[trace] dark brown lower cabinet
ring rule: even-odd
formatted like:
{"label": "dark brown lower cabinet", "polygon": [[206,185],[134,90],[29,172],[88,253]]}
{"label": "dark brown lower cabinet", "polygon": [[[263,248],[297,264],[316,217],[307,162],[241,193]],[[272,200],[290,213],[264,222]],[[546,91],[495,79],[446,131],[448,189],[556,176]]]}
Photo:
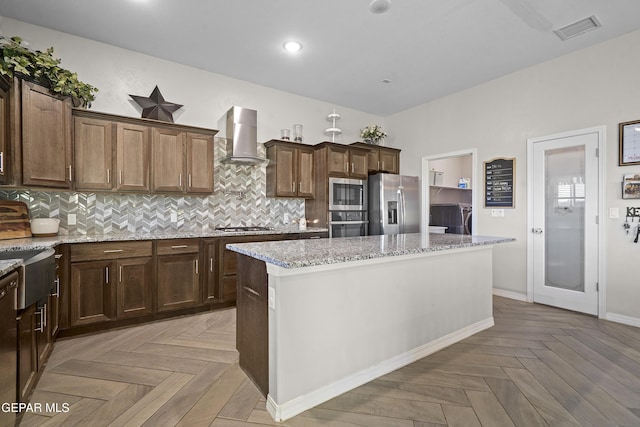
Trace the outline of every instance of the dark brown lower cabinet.
{"label": "dark brown lower cabinet", "polygon": [[37,360],[37,368],[39,371],[43,369],[46,362],[53,349],[53,338],[51,334],[51,325],[50,298],[47,302],[36,308],[36,338]]}
{"label": "dark brown lower cabinet", "polygon": [[119,319],[153,314],[153,262],[151,241],[141,241],[139,242],[111,242],[70,245],[70,256],[69,319],[70,327],[107,322]]}
{"label": "dark brown lower cabinet", "polygon": [[115,263],[118,275],[117,284],[117,293],[116,302],[118,319],[122,318],[140,316],[153,313],[152,269],[152,257],[146,257],[142,258],[134,258],[119,260]]}
{"label": "dark brown lower cabinet", "polygon": [[86,261],[84,262],[72,262],[71,267],[70,300],[70,326],[76,326],[108,321],[115,318],[116,285],[113,281],[114,261]]}
{"label": "dark brown lower cabinet", "polygon": [[217,253],[218,243],[217,239],[208,239],[203,241],[203,267],[202,265],[204,275],[203,286],[203,290],[204,294],[203,299],[203,303],[214,303],[222,300],[221,295],[220,288],[218,285],[218,278],[216,274],[217,268]]}
{"label": "dark brown lower cabinet", "polygon": [[177,240],[156,241],[156,280],[157,308],[158,312],[198,306],[201,301],[199,245],[199,239],[175,239]]}
{"label": "dark brown lower cabinet", "polygon": [[239,355],[239,363],[241,367],[265,397],[269,391],[269,345],[268,336],[269,332],[268,313],[268,279],[265,262],[241,254],[237,254],[237,326],[236,344]]}
{"label": "dark brown lower cabinet", "polygon": [[18,313],[17,319],[18,351],[18,397],[20,402],[26,402],[34,385],[37,378],[38,366],[37,357],[36,306],[32,305]]}
{"label": "dark brown lower cabinet", "polygon": [[60,247],[59,255],[64,257],[60,259],[58,269],[61,279],[58,303],[50,302],[50,312],[60,309],[60,326],[65,336],[108,328],[110,322],[114,327],[171,316],[170,312],[185,313],[232,306],[236,300],[236,253],[225,248],[227,243],[287,240],[327,237],[327,232],[297,233],[178,239],[68,244]]}

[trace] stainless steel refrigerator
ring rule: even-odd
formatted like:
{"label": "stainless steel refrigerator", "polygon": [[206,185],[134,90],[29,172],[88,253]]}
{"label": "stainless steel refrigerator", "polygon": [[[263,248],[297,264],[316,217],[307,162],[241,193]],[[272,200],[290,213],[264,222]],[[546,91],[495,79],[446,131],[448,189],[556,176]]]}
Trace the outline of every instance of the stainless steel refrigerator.
{"label": "stainless steel refrigerator", "polygon": [[382,173],[369,176],[368,183],[369,201],[369,234],[374,235],[408,233],[420,233],[420,213],[419,190],[419,177]]}

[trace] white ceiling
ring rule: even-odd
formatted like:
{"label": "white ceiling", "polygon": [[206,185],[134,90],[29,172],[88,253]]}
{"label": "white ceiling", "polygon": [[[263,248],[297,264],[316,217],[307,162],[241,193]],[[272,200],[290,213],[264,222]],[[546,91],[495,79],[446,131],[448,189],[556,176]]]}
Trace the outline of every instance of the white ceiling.
{"label": "white ceiling", "polygon": [[[369,12],[369,0],[83,0],[0,0],[0,15],[125,48],[255,83],[381,116],[386,116],[515,71],[609,39],[640,28],[640,0],[392,0],[391,10],[381,15]],[[596,14],[603,27],[563,42],[552,30]],[[297,38],[305,47],[296,56],[282,50],[283,41]]]}

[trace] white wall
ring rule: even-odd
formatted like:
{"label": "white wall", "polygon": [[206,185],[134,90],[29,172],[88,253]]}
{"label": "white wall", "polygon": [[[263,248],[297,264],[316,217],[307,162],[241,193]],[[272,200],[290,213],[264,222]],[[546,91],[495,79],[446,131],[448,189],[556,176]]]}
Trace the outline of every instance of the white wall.
{"label": "white wall", "polygon": [[518,242],[496,247],[494,261],[494,286],[502,290],[526,294],[527,207],[526,202],[526,138],[603,125],[606,125],[606,168],[605,172],[606,208],[617,207],[621,210],[622,219],[604,218],[606,239],[600,246],[606,254],[606,301],[608,313],[640,325],[640,262],[640,244],[632,244],[632,238],[622,231],[626,206],[640,206],[640,201],[622,200],[620,186],[623,174],[640,172],[639,166],[618,167],[618,123],[640,119],[638,72],[640,68],[640,56],[633,54],[640,43],[640,32],[633,32],[617,39],[529,68],[386,118],[386,125],[391,136],[389,143],[402,149],[401,157],[402,173],[420,175],[420,159],[424,156],[472,148],[478,148],[477,166],[494,157],[516,157],[516,194],[515,209],[505,209],[505,218],[490,217],[490,210],[477,206],[477,234],[515,236]]}
{"label": "white wall", "polygon": [[[451,157],[442,159],[430,160],[429,165],[430,170],[434,170],[443,172],[443,186],[448,187],[458,187],[460,178],[462,177],[470,179],[472,174],[472,163],[471,165],[472,155],[464,155],[466,156]],[[472,188],[474,183],[471,181],[468,188]]]}
{"label": "white wall", "polygon": [[280,128],[291,128],[294,123],[303,123],[304,142],[310,144],[332,140],[323,131],[332,125],[325,117],[334,109],[342,116],[336,125],[343,130],[343,134],[336,137],[336,143],[349,143],[361,140],[359,136],[360,129],[370,124],[382,124],[383,119],[373,115],[231,78],[101,43],[2,17],[2,28],[6,36],[19,36],[28,41],[33,48],[41,50],[54,46],[54,57],[62,59],[62,66],[78,73],[80,80],[98,87],[99,91],[91,109],[99,111],[133,117],[141,117],[140,108],[130,99],[129,94],[148,96],[157,84],[166,101],[185,105],[174,114],[174,121],[178,123],[221,130],[217,136],[224,136],[226,124],[221,120],[231,106],[236,105],[258,110],[258,141],[263,142],[280,137]]}

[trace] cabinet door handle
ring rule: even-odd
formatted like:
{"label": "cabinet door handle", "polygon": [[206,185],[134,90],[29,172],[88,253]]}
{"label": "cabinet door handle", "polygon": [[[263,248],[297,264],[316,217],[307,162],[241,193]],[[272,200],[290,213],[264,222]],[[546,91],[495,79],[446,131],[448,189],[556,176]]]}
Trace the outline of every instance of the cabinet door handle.
{"label": "cabinet door handle", "polygon": [[105,282],[108,286],[109,282],[109,267],[105,267]]}
{"label": "cabinet door handle", "polygon": [[56,254],[55,253],[54,258],[57,260],[62,258],[63,256],[63,254]]}
{"label": "cabinet door handle", "polygon": [[301,191],[302,187],[302,182],[299,182],[298,187],[299,191]]}
{"label": "cabinet door handle", "polygon": [[380,161],[377,161],[377,168],[379,171],[380,167]]}
{"label": "cabinet door handle", "polygon": [[56,276],[56,278],[54,281],[55,285],[55,289],[54,293],[51,294],[52,297],[59,297],[60,295],[60,280],[59,276]]}
{"label": "cabinet door handle", "polygon": [[385,169],[384,162],[383,160],[382,162],[382,169],[384,170]]}
{"label": "cabinet door handle", "polygon": [[195,274],[199,274],[198,271],[198,260],[195,260]]}
{"label": "cabinet door handle", "polygon": [[213,258],[210,258],[210,272],[213,272],[213,260],[214,262]]}
{"label": "cabinet door handle", "polygon": [[190,174],[188,174],[188,187],[191,188],[192,186],[192,175]]}
{"label": "cabinet door handle", "polygon": [[4,152],[2,151],[0,151],[0,174],[4,174]]}
{"label": "cabinet door handle", "polygon": [[123,179],[123,171],[121,170],[119,170],[119,185],[122,185]]}
{"label": "cabinet door handle", "polygon": [[354,164],[352,161],[351,166],[351,173],[355,172],[354,171]]}
{"label": "cabinet door handle", "polygon": [[70,165],[68,165],[68,173],[69,181],[72,181],[72,166]]}
{"label": "cabinet door handle", "polygon": [[47,304],[46,302],[43,306],[41,321],[43,325],[44,328],[46,328],[47,324]]}
{"label": "cabinet door handle", "polygon": [[244,286],[243,289],[248,292],[258,297],[262,296],[256,291],[246,286]]}
{"label": "cabinet door handle", "polygon": [[125,251],[122,249],[115,249],[111,250],[105,250],[102,252],[106,254],[111,253],[119,253]]}
{"label": "cabinet door handle", "polygon": [[37,311],[37,313],[40,318],[39,326],[35,328],[36,333],[37,332],[43,332],[46,325],[44,318],[44,316],[46,308],[46,304],[41,308]]}
{"label": "cabinet door handle", "polygon": [[174,249],[183,249],[189,247],[186,245],[172,245],[171,248]]}
{"label": "cabinet door handle", "polygon": [[122,278],[123,268],[121,264],[119,267],[119,282],[122,283]]}
{"label": "cabinet door handle", "polygon": [[108,167],[106,171],[107,177],[107,183],[110,184],[111,182],[111,172],[109,168]]}
{"label": "cabinet door handle", "polygon": [[182,187],[182,175],[180,172],[179,177],[179,187]]}

